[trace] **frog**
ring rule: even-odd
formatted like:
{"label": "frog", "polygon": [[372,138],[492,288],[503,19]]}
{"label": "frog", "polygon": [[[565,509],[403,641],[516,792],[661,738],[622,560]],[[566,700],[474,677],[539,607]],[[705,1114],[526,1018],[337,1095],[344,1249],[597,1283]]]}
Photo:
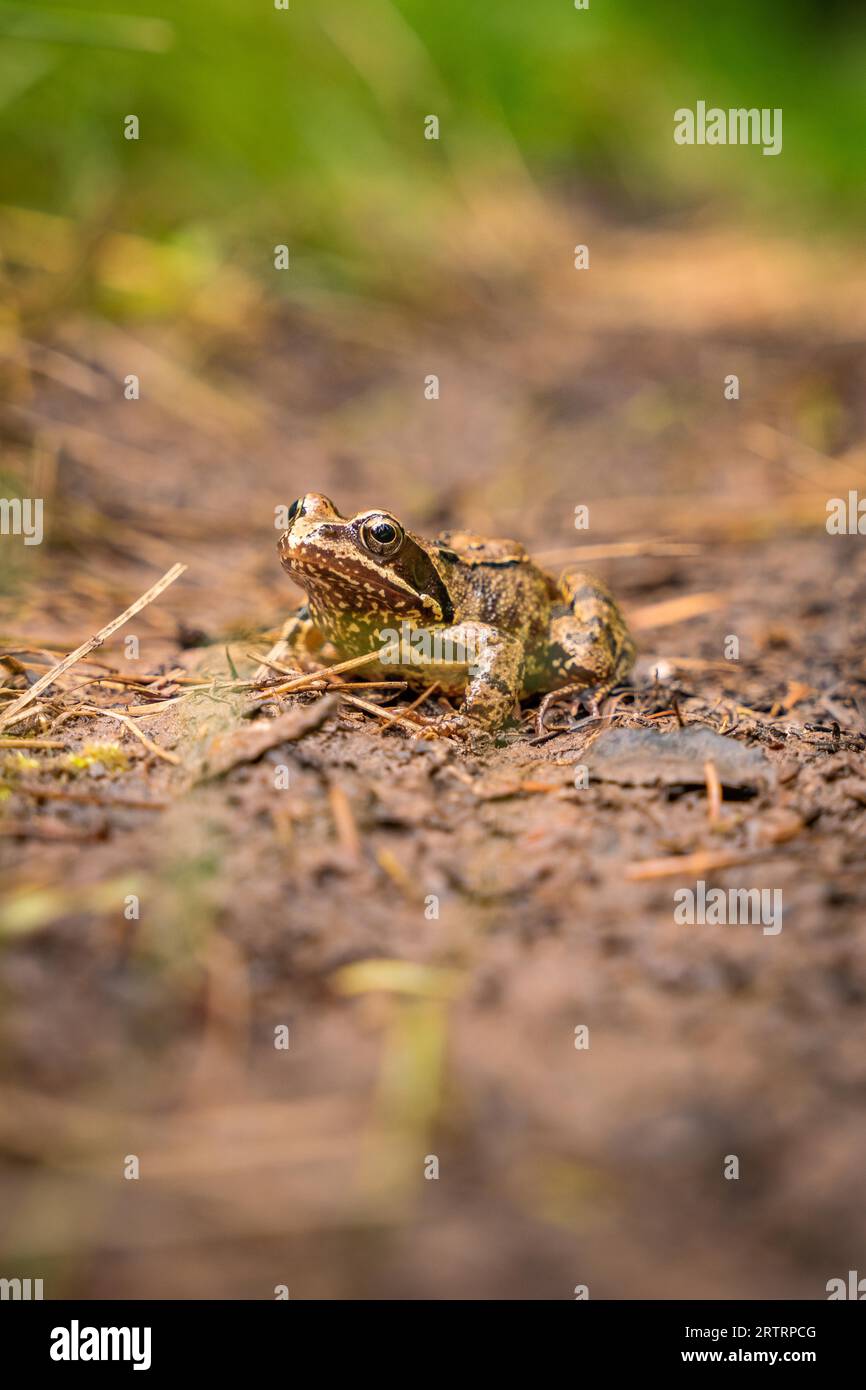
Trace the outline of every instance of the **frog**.
{"label": "frog", "polygon": [[580,568],[565,569],[556,580],[536,564],[519,541],[487,538],[463,531],[443,531],[432,541],[410,531],[390,512],[376,508],[344,518],[327,496],[310,492],[292,502],[277,547],[282,567],[308,599],[284,628],[286,651],[312,652],[329,642],[343,661],[377,652],[377,659],[363,672],[369,679],[394,678],[417,690],[435,687],[439,694],[460,701],[458,708],[436,720],[437,732],[479,744],[501,735],[523,699],[565,691],[585,694],[587,707],[597,713],[599,702],[629,674],[635,661],[635,646],[622,613],[606,583]]}

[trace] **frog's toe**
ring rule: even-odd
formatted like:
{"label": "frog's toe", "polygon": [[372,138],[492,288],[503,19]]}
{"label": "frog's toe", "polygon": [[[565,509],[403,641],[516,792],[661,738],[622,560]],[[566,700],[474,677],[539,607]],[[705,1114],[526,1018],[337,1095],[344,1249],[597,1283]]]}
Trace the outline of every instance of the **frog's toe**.
{"label": "frog's toe", "polygon": [[540,736],[549,731],[546,725],[546,716],[551,706],[561,700],[579,697],[590,718],[599,718],[601,705],[608,691],[606,686],[588,687],[578,684],[559,688],[549,692],[543,697],[536,712],[535,721],[536,736]]}
{"label": "frog's toe", "polygon": [[438,718],[430,725],[438,737],[454,739],[473,752],[481,751],[491,745],[495,736],[490,727],[478,720],[459,711],[455,711]]}

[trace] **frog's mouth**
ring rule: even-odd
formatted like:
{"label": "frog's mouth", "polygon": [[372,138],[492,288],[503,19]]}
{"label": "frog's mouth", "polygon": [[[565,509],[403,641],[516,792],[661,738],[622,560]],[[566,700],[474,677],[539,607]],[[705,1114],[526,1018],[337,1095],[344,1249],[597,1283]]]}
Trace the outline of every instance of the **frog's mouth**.
{"label": "frog's mouth", "polygon": [[278,547],[282,566],[317,606],[334,609],[336,614],[349,619],[386,613],[421,617],[431,622],[451,622],[453,607],[444,584],[423,548],[407,534],[394,561],[367,555],[358,543],[347,545],[345,523],[330,523],[326,521],[317,523],[315,534],[300,535],[291,528],[281,536]]}
{"label": "frog's mouth", "polygon": [[284,568],[318,606],[332,608],[345,618],[359,618],[367,614],[380,616],[384,613],[423,617],[432,622],[450,621],[450,604],[442,600],[425,589],[416,590],[412,585],[382,566],[369,564],[349,556],[335,557],[327,551],[317,553],[316,548],[305,546],[301,553],[296,552],[281,557]]}

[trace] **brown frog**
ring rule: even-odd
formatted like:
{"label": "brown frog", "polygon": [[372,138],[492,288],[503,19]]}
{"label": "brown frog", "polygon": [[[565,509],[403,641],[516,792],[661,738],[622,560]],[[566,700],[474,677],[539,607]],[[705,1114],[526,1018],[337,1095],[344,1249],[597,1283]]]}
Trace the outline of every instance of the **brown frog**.
{"label": "brown frog", "polygon": [[584,572],[567,570],[557,582],[537,568],[520,543],[450,531],[429,542],[411,533],[391,514],[375,508],[344,519],[327,497],[310,492],[293,503],[277,547],[283,567],[308,596],[308,604],[298,611],[287,638],[290,647],[310,649],[328,640],[345,660],[377,649],[380,658],[369,673],[404,680],[416,688],[437,684],[445,695],[463,696],[459,711],[436,723],[440,732],[474,735],[499,731],[523,696],[562,689],[586,690],[596,701],[629,673],[634,661],[634,646],[620,610],[604,583]]}

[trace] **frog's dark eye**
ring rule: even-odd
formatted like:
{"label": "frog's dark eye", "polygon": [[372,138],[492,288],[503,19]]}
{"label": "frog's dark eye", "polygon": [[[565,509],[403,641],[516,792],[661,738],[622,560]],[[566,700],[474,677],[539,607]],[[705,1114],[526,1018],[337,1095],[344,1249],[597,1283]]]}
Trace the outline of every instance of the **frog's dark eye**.
{"label": "frog's dark eye", "polygon": [[303,499],[297,497],[291,504],[288,510],[287,517],[287,523],[290,527],[300,510]]}
{"label": "frog's dark eye", "polygon": [[360,531],[361,539],[366,548],[374,555],[386,557],[394,555],[400,547],[404,538],[403,530],[396,522],[384,516],[374,516],[363,522]]}

